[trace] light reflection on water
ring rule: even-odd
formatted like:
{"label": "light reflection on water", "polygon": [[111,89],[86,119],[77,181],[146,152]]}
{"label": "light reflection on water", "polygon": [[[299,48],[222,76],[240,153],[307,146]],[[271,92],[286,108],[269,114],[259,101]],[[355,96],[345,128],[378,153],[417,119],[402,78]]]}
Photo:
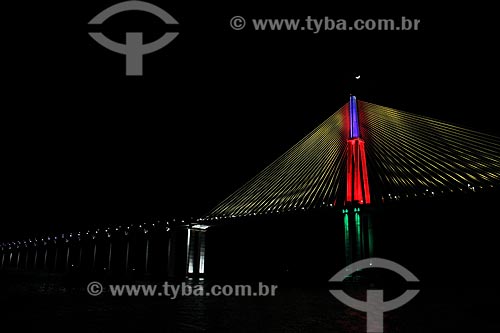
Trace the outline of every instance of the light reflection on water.
{"label": "light reflection on water", "polygon": [[[181,297],[174,299],[163,297],[113,297],[106,293],[97,297],[87,295],[84,286],[66,286],[57,281],[36,282],[27,280],[15,281],[2,281],[0,297],[2,307],[0,322],[15,325],[20,331],[57,332],[108,332],[112,331],[133,332],[152,330],[163,332],[363,332],[367,329],[365,314],[341,305],[328,291],[328,286],[315,288],[279,287],[275,297]],[[477,292],[463,292],[450,291],[446,294],[441,291],[433,293],[423,291],[416,299],[400,309],[385,314],[385,332],[453,332],[465,327],[476,328],[479,323],[489,328],[497,327],[495,322],[484,320],[494,316],[494,308],[483,306],[485,299],[479,297],[472,303]],[[354,290],[350,295],[360,299],[364,298],[366,290]],[[467,302],[460,302],[460,298],[468,297]],[[496,290],[491,297],[500,296]]]}

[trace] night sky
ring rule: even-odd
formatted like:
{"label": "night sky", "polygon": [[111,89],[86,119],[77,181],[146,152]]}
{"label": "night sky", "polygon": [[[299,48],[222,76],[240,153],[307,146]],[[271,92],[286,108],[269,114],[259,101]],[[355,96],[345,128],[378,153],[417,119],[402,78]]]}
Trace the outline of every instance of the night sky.
{"label": "night sky", "polygon": [[[491,117],[496,110],[499,58],[491,9],[455,6],[444,10],[431,7],[394,7],[353,5],[349,8],[333,5],[270,6],[258,3],[224,6],[154,1],[179,21],[179,36],[165,48],[144,58],[144,77],[125,77],[125,56],[108,51],[91,39],[87,22],[101,11],[118,1],[83,2],[12,9],[9,34],[3,42],[9,45],[3,65],[2,111],[2,199],[0,240],[46,231],[73,230],[85,225],[129,223],[155,218],[201,216],[244,183],[347,102],[349,93],[355,91],[361,100],[437,118],[488,133],[500,133]],[[404,16],[421,19],[421,30],[406,32],[282,32],[242,30],[233,32],[228,22],[234,14],[250,18],[303,18],[309,15],[318,18],[387,18]],[[149,14],[125,13],[106,22],[103,29],[109,37],[122,42],[126,31],[145,31],[146,42],[162,35],[166,27]],[[356,74],[362,75],[358,82],[353,79]]]}

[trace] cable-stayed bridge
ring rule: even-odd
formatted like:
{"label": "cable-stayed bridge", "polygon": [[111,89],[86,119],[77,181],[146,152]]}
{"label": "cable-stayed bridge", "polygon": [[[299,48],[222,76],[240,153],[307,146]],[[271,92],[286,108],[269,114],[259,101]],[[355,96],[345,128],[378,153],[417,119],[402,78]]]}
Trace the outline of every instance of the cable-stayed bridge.
{"label": "cable-stayed bridge", "polygon": [[375,226],[371,217],[373,210],[390,203],[406,202],[415,200],[453,197],[458,194],[488,193],[497,189],[500,184],[500,138],[435,119],[365,102],[350,96],[349,101],[305,137],[206,214],[193,221],[154,221],[128,225],[117,225],[50,235],[33,236],[23,240],[10,240],[0,243],[2,269],[99,272],[120,274],[160,272],[170,276],[201,275],[206,274],[206,250],[218,245],[207,245],[206,239],[212,230],[214,234],[224,226],[243,219],[279,216],[290,216],[296,212],[304,213],[329,209],[339,213],[339,222],[343,227],[342,237],[335,240],[342,243],[342,254],[347,263],[363,257],[372,256],[374,251],[373,232]]}

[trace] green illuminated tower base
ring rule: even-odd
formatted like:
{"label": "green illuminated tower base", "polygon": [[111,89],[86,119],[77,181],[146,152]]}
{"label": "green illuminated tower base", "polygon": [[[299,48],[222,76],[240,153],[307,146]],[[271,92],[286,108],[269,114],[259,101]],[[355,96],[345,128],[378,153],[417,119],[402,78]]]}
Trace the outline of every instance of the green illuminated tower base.
{"label": "green illuminated tower base", "polygon": [[360,207],[350,207],[342,210],[344,227],[345,251],[346,266],[356,261],[374,256],[374,243],[372,219],[369,212],[366,208],[361,209]]}

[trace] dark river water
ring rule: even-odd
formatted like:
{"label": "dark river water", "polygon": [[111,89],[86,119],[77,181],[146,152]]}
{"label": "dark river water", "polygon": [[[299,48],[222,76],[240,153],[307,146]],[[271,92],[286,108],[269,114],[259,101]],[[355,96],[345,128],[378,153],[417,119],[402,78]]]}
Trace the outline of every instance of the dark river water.
{"label": "dark river water", "polygon": [[[260,297],[212,296],[187,296],[171,299],[167,297],[113,296],[107,290],[100,296],[89,296],[83,284],[69,285],[56,276],[37,276],[1,272],[0,300],[1,304],[0,320],[2,331],[21,332],[139,332],[147,331],[168,332],[366,332],[366,315],[362,312],[351,309],[337,301],[329,292],[330,286],[304,286],[278,285],[275,296]],[[398,309],[384,314],[384,332],[498,332],[500,327],[498,323],[500,289],[483,286],[463,288],[458,286],[450,288],[428,288],[422,286],[420,293],[409,303]],[[366,294],[366,288],[353,286],[348,293],[361,300]]]}

